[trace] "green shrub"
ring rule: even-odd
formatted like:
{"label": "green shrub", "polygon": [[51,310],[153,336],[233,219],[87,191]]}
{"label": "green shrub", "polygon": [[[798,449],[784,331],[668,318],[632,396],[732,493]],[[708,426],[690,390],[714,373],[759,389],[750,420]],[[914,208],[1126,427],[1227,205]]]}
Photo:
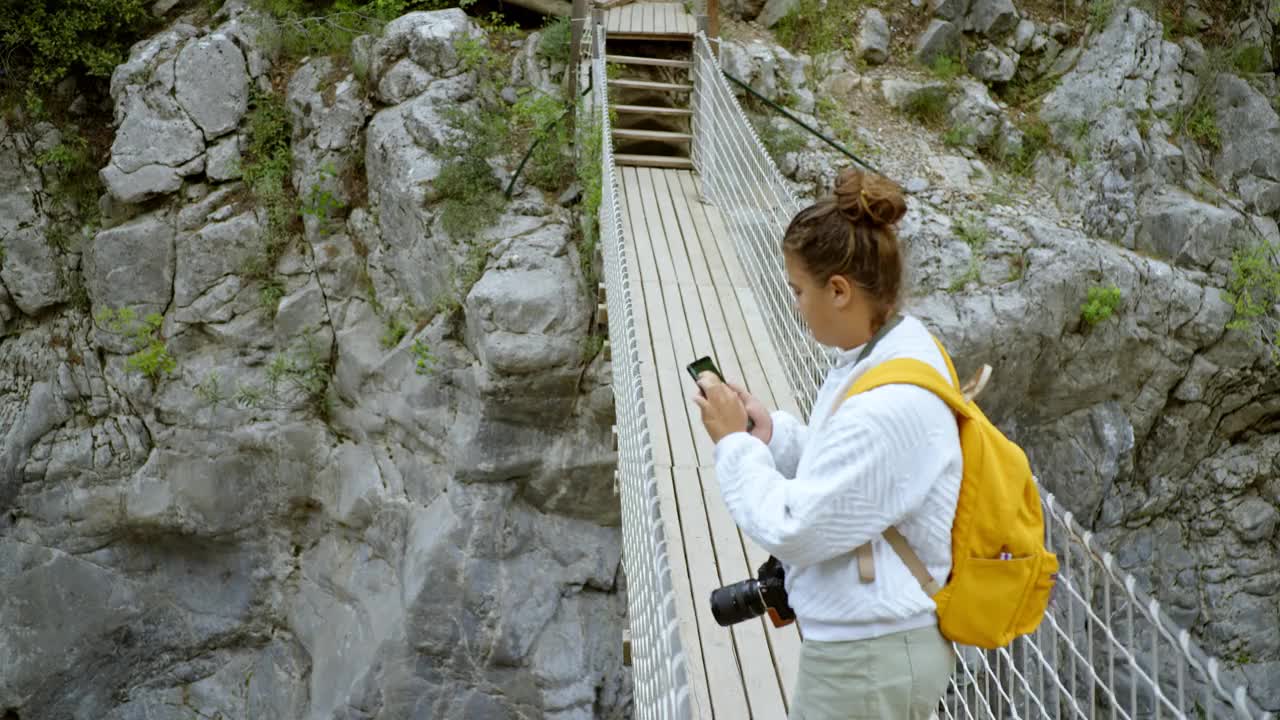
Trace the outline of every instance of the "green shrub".
{"label": "green shrub", "polygon": [[1277,247],[1264,240],[1258,240],[1235,252],[1232,257],[1232,270],[1225,297],[1233,306],[1233,317],[1227,327],[1233,329],[1252,329],[1260,318],[1266,317],[1280,300],[1280,268],[1276,262]]}
{"label": "green shrub", "polygon": [[254,256],[242,271],[254,279],[267,280],[272,276],[277,261],[296,236],[300,212],[298,200],[292,185],[291,125],[288,113],[281,99],[271,94],[256,91],[251,95],[248,123],[247,141],[242,162],[243,179],[257,205],[265,210],[267,218],[262,252]]}
{"label": "green shrub", "polygon": [[943,138],[944,144],[950,147],[956,147],[964,145],[967,138],[973,132],[973,128],[966,126],[953,126],[944,134]]}
{"label": "green shrub", "polygon": [[910,97],[904,106],[903,111],[923,124],[931,126],[940,126],[946,119],[948,110],[949,100],[947,91],[940,88],[928,88],[918,91]]}
{"label": "green shrub", "polygon": [[143,346],[127,358],[127,367],[140,373],[153,380],[159,379],[162,375],[172,375],[176,369],[176,361],[170,354],[160,334],[160,330],[163,324],[163,316],[157,313],[151,313],[139,321],[133,308],[124,307],[117,310],[105,307],[95,315],[97,323],[113,333],[128,336],[134,344]]}
{"label": "green shrub", "polygon": [[570,19],[565,16],[548,21],[542,32],[537,50],[538,55],[553,62],[567,63],[570,59],[572,36],[572,27]]}
{"label": "green shrub", "polygon": [[1195,103],[1185,118],[1185,130],[1189,136],[1204,147],[1216,150],[1221,148],[1221,131],[1217,122],[1216,112],[1209,100],[1205,98]]}
{"label": "green shrub", "polygon": [[981,278],[981,269],[977,254],[975,252],[971,257],[965,272],[952,281],[948,288],[948,292],[953,293],[961,291],[969,284],[975,282],[979,282]]}
{"label": "green shrub", "polygon": [[129,47],[158,24],[149,11],[150,2],[146,0],[11,0],[0,4],[0,58],[4,58],[4,70],[10,78],[23,78],[30,88],[42,89],[51,87],[69,75],[80,74],[96,78],[108,78],[116,66],[126,58]]}
{"label": "green shrub", "polygon": [[761,142],[775,163],[779,163],[786,154],[803,150],[807,145],[806,135],[800,130],[789,125],[781,127],[770,121],[768,117],[760,116],[750,116],[750,120]]}
{"label": "green shrub", "polygon": [[1255,74],[1263,71],[1264,51],[1261,46],[1249,45],[1238,48],[1235,52],[1233,58],[1233,64],[1237,71],[1243,74]]}
{"label": "green shrub", "polygon": [[507,153],[513,158],[522,158],[532,147],[532,152],[522,172],[525,178],[535,186],[551,192],[559,191],[573,179],[573,159],[570,150],[571,129],[564,102],[559,97],[537,92],[526,92],[511,108],[511,117],[506,129]]}
{"label": "green shrub", "polygon": [[793,10],[781,19],[775,28],[775,33],[780,42],[793,51],[804,52],[814,56],[836,50],[853,51],[855,34],[851,29],[856,28],[862,9],[868,4],[867,0],[799,0]]}
{"label": "green shrub", "polygon": [[1081,309],[1082,319],[1087,325],[1092,326],[1109,319],[1119,307],[1122,299],[1121,290],[1113,285],[1109,287],[1093,286],[1088,291],[1087,298]]}
{"label": "green shrub", "polygon": [[945,82],[949,83],[964,74],[965,69],[962,64],[953,58],[946,56],[937,56],[929,67],[931,73],[937,78]]}
{"label": "green shrub", "polygon": [[467,155],[453,158],[443,166],[434,183],[440,202],[440,219],[445,232],[455,239],[467,239],[490,227],[500,215],[505,202],[489,164],[481,156]]}
{"label": "green shrub", "polygon": [[595,288],[598,282],[594,259],[600,236],[599,217],[603,194],[602,154],[603,150],[602,127],[599,120],[593,118],[592,121],[579,124],[577,130],[579,154],[578,159],[578,177],[582,187],[581,230],[581,241],[579,249],[581,273],[589,289]]}
{"label": "green shrub", "polygon": [[989,232],[981,220],[972,215],[966,215],[956,221],[954,228],[956,236],[970,247],[975,254],[980,254],[985,248],[989,240]]}
{"label": "green shrub", "polygon": [[296,58],[311,55],[328,55],[348,52],[353,40],[361,35],[378,33],[386,23],[411,10],[436,10],[457,5],[465,7],[475,0],[461,0],[455,3],[444,0],[338,0],[332,2],[317,2],[313,0],[252,0],[251,6],[271,19],[262,26],[262,42],[287,57]]}
{"label": "green shrub", "polygon": [[438,362],[438,358],[432,353],[429,347],[420,339],[415,339],[411,347],[411,351],[415,357],[415,373],[419,375],[428,375],[433,373]]}
{"label": "green shrub", "polygon": [[1115,0],[1092,0],[1089,6],[1089,22],[1095,32],[1101,31],[1113,15],[1115,8]]}

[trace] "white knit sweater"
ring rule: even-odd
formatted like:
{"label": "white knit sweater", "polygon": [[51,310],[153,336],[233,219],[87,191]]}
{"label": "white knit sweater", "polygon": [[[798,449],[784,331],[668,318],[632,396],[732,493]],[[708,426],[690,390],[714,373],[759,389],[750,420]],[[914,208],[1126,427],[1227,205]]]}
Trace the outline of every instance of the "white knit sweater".
{"label": "white knit sweater", "polygon": [[[929,391],[910,385],[888,385],[845,399],[832,416],[831,408],[866,370],[891,358],[912,357],[929,363],[946,379],[948,370],[926,327],[908,315],[877,344],[868,358],[854,364],[861,347],[841,352],[816,398],[808,428],[789,413],[773,412],[773,434],[769,445],[742,431],[723,437],[716,447],[716,472],[728,511],[746,535],[785,564],[789,600],[805,638],[821,641],[859,640],[937,623],[935,605],[880,533],[896,524],[936,580],[945,583],[951,564],[951,534],[963,466],[957,424],[949,407]],[[877,579],[862,584],[852,550],[872,540]]]}

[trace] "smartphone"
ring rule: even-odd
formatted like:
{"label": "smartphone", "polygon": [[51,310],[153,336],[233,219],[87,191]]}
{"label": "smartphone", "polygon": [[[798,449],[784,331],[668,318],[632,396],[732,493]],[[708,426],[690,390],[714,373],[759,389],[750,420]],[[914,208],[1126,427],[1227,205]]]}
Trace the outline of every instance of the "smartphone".
{"label": "smartphone", "polygon": [[[709,356],[705,356],[696,360],[687,366],[687,370],[696,382],[703,372],[711,372],[717,376],[722,383],[726,382],[722,374]],[[755,426],[754,420],[748,417],[747,426],[747,432],[751,432]],[[699,388],[700,393],[705,397],[705,393]]]}

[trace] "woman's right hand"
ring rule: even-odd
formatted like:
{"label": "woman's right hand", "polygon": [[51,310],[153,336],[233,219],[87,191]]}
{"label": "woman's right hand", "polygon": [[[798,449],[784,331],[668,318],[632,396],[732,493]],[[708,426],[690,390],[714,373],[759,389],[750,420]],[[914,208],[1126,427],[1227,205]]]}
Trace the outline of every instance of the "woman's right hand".
{"label": "woman's right hand", "polygon": [[767,444],[771,441],[772,434],[772,422],[769,410],[763,404],[759,399],[752,395],[741,385],[734,383],[727,383],[730,388],[736,392],[746,409],[749,418],[754,421],[755,425],[750,434]]}

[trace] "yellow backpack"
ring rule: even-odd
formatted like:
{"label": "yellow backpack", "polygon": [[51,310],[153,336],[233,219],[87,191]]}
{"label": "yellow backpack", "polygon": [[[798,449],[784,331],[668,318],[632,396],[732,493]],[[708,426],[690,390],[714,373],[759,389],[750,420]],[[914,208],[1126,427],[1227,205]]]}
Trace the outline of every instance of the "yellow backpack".
{"label": "yellow backpack", "polygon": [[[952,568],[944,585],[939,586],[897,529],[890,526],[884,536],[936,603],[941,634],[953,642],[989,649],[1007,646],[1015,637],[1035,631],[1044,617],[1059,567],[1056,555],[1046,549],[1041,499],[1025,452],[997,429],[972,400],[991,373],[987,365],[972,384],[978,385],[972,392],[962,393],[952,360],[938,342],[952,380],[948,384],[931,365],[916,359],[892,359],[872,368],[856,381],[847,397],[887,384],[912,384],[932,392],[947,403],[956,414],[963,460],[963,472],[952,536]],[[856,550],[864,582],[874,578],[868,544]]]}

